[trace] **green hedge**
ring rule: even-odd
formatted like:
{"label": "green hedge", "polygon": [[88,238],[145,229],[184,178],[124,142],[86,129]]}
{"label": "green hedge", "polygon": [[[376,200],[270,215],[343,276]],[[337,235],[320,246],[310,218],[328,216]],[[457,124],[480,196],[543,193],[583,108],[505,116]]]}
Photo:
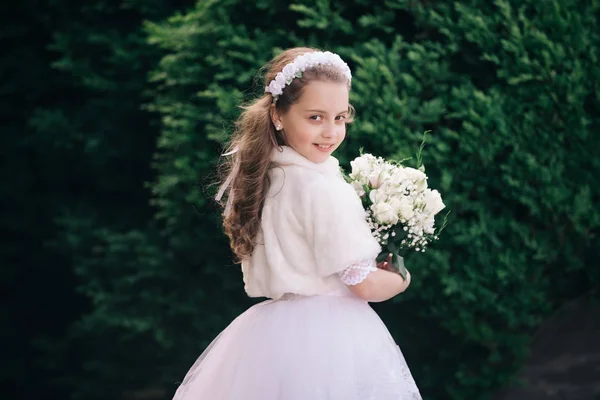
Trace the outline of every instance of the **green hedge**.
{"label": "green hedge", "polygon": [[[600,213],[593,208],[599,197],[599,106],[598,1],[489,1],[433,2],[389,1],[382,3],[347,1],[343,7],[325,0],[292,3],[231,1],[199,2],[195,7],[132,31],[134,48],[159,60],[151,69],[144,86],[106,108],[118,110],[123,100],[144,110],[139,117],[160,123],[155,149],[128,147],[123,159],[142,169],[151,154],[154,177],[147,178],[152,217],[127,225],[92,210],[61,219],[64,234],[57,244],[71,259],[79,279],[79,290],[91,300],[91,310],[72,327],[67,346],[84,349],[84,370],[70,375],[75,398],[109,399],[127,390],[165,388],[167,398],[192,362],[215,335],[252,302],[244,296],[239,269],[234,266],[210,196],[220,147],[240,110],[237,104],[262,93],[262,83],[254,80],[257,69],[281,49],[299,45],[311,45],[338,52],[351,66],[354,76],[351,100],[358,114],[338,155],[345,166],[363,146],[365,151],[400,159],[414,155],[424,130],[431,130],[424,158],[431,185],[441,190],[452,217],[443,238],[425,254],[406,260],[414,279],[409,291],[390,302],[374,306],[399,342],[426,399],[480,399],[507,383],[526,357],[530,336],[546,316],[569,299],[600,286],[600,277],[593,257],[600,249],[597,241]],[[120,139],[139,138],[146,134],[113,121],[107,128],[120,126]],[[96,206],[105,212],[117,206],[125,215],[136,207],[109,201]],[[115,60],[131,76],[130,65],[144,55]],[[57,47],[66,55],[70,46]],[[106,172],[104,179],[120,175]]]}
{"label": "green hedge", "polygon": [[[405,350],[416,377],[428,398],[480,399],[495,388],[506,384],[525,357],[530,335],[544,317],[566,299],[599,284],[592,259],[585,256],[599,248],[593,240],[600,221],[600,215],[592,206],[598,198],[598,128],[598,62],[597,4],[580,2],[470,2],[419,5],[409,2],[386,2],[385,8],[357,1],[338,9],[326,1],[297,3],[281,10],[275,3],[252,7],[239,2],[199,7],[185,16],[172,18],[167,24],[149,26],[151,40],[167,52],[152,77],[160,84],[153,103],[164,117],[160,143],[165,147],[155,165],[160,177],[153,185],[170,235],[181,238],[198,242],[209,228],[189,204],[206,205],[204,193],[190,191],[218,157],[215,142],[225,138],[229,121],[239,112],[235,104],[260,92],[262,85],[253,83],[254,71],[280,48],[308,44],[336,51],[351,63],[354,74],[352,100],[359,115],[339,156],[346,165],[361,146],[371,152],[400,159],[415,154],[423,130],[433,130],[425,155],[432,186],[440,188],[454,217],[442,241],[425,256],[408,260],[415,278],[411,290],[390,304],[377,307]],[[181,333],[206,337],[208,331]],[[230,296],[225,290],[219,300]]]}

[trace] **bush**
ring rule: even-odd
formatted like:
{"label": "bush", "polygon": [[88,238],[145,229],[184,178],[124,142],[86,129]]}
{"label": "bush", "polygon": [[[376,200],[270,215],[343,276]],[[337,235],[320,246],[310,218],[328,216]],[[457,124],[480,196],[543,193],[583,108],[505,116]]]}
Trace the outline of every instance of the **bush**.
{"label": "bush", "polygon": [[411,290],[393,301],[376,307],[398,341],[426,398],[479,399],[507,383],[526,356],[530,335],[545,317],[567,300],[600,285],[592,255],[600,249],[596,240],[600,216],[593,206],[599,198],[599,125],[598,2],[559,0],[553,2],[519,1],[464,1],[460,3],[389,1],[384,6],[357,0],[336,8],[326,0],[304,1],[291,4],[265,0],[253,3],[232,0],[224,2],[200,2],[185,14],[175,14],[162,23],[147,22],[148,45],[163,55],[149,78],[147,111],[161,116],[161,129],[153,164],[156,177],[150,180],[154,218],[132,229],[96,220],[91,226],[74,221],[66,225],[81,288],[95,306],[73,332],[84,344],[94,342],[89,361],[90,371],[111,371],[82,381],[86,386],[107,388],[85,396],[105,398],[106,394],[163,381],[171,392],[195,358],[220,330],[252,302],[244,297],[239,269],[232,267],[226,240],[220,231],[217,211],[210,199],[214,167],[240,103],[262,93],[262,83],[254,81],[256,70],[281,49],[299,45],[311,45],[335,51],[350,63],[354,76],[351,100],[358,112],[346,143],[338,155],[345,166],[363,146],[367,152],[400,159],[415,153],[424,130],[431,130],[424,159],[431,185],[440,189],[453,216],[443,238],[424,255],[407,260],[414,278]]}

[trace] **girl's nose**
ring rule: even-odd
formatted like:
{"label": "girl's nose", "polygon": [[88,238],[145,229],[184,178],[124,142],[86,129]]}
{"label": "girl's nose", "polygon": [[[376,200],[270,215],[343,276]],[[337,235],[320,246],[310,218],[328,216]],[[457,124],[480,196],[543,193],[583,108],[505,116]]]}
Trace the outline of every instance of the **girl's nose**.
{"label": "girl's nose", "polygon": [[325,138],[331,138],[337,136],[338,132],[338,126],[336,126],[335,122],[330,122],[326,124],[325,124],[323,128],[322,136]]}

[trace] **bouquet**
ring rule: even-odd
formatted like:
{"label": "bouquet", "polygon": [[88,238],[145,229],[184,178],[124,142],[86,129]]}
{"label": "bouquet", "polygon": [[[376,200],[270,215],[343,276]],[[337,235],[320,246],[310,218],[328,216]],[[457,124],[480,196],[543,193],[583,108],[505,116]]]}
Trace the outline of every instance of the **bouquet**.
{"label": "bouquet", "polygon": [[438,191],[428,188],[427,179],[421,160],[422,145],[417,156],[419,165],[417,169],[404,166],[399,162],[388,161],[370,154],[362,154],[351,162],[352,172],[344,178],[351,184],[361,199],[366,212],[366,218],[374,236],[383,248],[377,259],[379,263],[391,256],[394,268],[406,279],[407,273],[403,260],[400,255],[401,251],[409,251],[424,252],[430,242],[437,239],[446,224],[446,215],[442,227],[436,231],[434,218],[445,206]]}

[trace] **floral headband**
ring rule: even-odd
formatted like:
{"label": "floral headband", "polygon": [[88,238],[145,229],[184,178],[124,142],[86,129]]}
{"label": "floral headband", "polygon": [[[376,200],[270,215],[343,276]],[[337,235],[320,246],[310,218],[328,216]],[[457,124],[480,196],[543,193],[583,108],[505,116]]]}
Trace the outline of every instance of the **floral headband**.
{"label": "floral headband", "polygon": [[277,74],[275,78],[265,88],[265,92],[270,93],[273,97],[273,103],[276,103],[278,98],[283,92],[284,87],[290,84],[294,78],[300,78],[305,70],[318,65],[331,65],[341,70],[350,82],[352,78],[350,69],[347,64],[343,61],[339,55],[327,51],[325,52],[314,52],[306,53],[296,57],[293,61],[285,66],[282,71]]}

